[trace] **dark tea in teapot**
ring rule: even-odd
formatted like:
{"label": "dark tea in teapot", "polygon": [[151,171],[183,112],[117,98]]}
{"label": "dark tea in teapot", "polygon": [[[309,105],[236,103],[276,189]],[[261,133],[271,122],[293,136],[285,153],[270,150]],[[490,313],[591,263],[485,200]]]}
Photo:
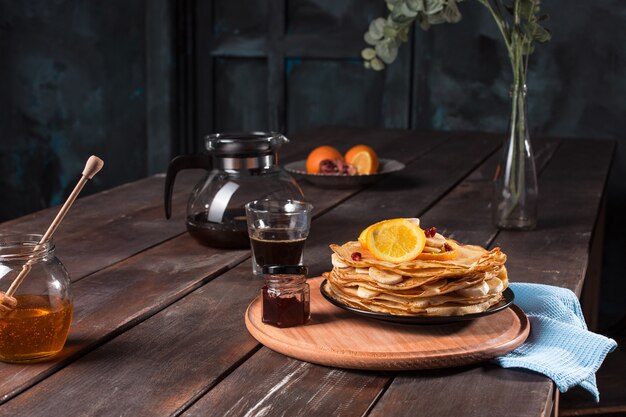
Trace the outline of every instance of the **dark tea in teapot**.
{"label": "dark tea in teapot", "polygon": [[205,143],[208,154],[179,156],[173,159],[169,165],[165,185],[165,205],[166,217],[169,218],[171,213],[171,197],[175,176],[180,170],[193,168],[209,170],[205,177],[198,182],[190,196],[187,207],[187,229],[192,236],[205,245],[219,248],[234,249],[250,248],[244,205],[250,201],[267,198],[278,199],[301,199],[303,195],[301,189],[292,177],[278,166],[277,152],[282,145],[288,142],[287,138],[277,133],[252,132],[252,133],[213,134],[206,137]]}
{"label": "dark tea in teapot", "polygon": [[200,242],[210,246],[231,249],[245,248],[249,246],[249,240],[245,215],[242,217],[234,217],[228,220],[218,223],[207,221],[207,217],[205,213],[200,213],[187,217],[187,229],[191,236]]}

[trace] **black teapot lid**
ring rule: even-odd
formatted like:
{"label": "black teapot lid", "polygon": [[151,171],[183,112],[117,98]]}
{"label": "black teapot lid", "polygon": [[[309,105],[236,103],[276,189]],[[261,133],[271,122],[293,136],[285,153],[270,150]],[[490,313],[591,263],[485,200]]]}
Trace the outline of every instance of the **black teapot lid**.
{"label": "black teapot lid", "polygon": [[216,157],[230,157],[243,158],[264,155],[274,154],[285,143],[290,142],[286,137],[279,133],[273,132],[242,132],[240,133],[217,133],[206,136],[205,141],[206,150]]}

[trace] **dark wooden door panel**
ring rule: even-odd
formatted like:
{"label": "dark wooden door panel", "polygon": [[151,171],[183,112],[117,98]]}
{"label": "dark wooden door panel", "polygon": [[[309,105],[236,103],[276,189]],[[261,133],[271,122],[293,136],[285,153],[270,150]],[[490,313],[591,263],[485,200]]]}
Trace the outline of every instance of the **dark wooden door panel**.
{"label": "dark wooden door panel", "polygon": [[214,70],[215,130],[221,132],[263,131],[271,129],[268,123],[267,82],[268,72],[266,60],[251,58],[216,58],[214,62]]}
{"label": "dark wooden door panel", "polygon": [[289,58],[286,63],[287,87],[287,128],[291,131],[297,131],[327,124],[343,124],[355,126],[378,126],[383,124],[381,111],[384,86],[384,79],[376,73],[364,70],[360,59],[344,60],[324,60]]}
{"label": "dark wooden door panel", "polygon": [[339,28],[351,31],[362,36],[366,30],[370,20],[375,17],[384,15],[386,8],[384,1],[352,0],[286,0],[287,30],[288,34],[316,34],[321,37],[329,31],[335,31]]}
{"label": "dark wooden door panel", "polygon": [[291,133],[330,124],[370,127],[409,128],[411,113],[411,48],[402,48],[396,63],[383,73],[364,69],[360,53],[365,46],[363,35],[372,19],[385,13],[385,4],[379,0],[275,0],[259,2],[216,0],[199,0],[193,10],[195,50],[195,80],[189,93],[195,104],[195,120],[190,131],[197,146],[200,137],[212,132],[268,129]]}
{"label": "dark wooden door panel", "polygon": [[200,20],[202,26],[206,27],[214,33],[224,33],[254,35],[266,35],[268,31],[268,24],[270,20],[270,1],[230,0],[199,0],[199,3],[213,3],[213,21],[209,20]]}

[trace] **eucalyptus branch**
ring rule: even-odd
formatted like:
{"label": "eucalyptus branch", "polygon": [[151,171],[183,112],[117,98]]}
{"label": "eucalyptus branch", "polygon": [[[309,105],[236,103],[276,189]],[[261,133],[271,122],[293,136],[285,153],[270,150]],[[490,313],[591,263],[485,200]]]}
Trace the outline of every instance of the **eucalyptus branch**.
{"label": "eucalyptus branch", "polygon": [[[371,22],[369,29],[365,36],[365,40],[371,47],[365,48],[362,53],[366,68],[381,70],[396,59],[400,45],[408,40],[408,31],[415,21],[425,30],[436,24],[447,23],[456,23],[462,19],[457,4],[463,0],[386,0],[390,13],[386,18],[378,18]],[[534,42],[547,42],[550,38],[550,32],[538,23],[547,19],[547,15],[539,16],[539,0],[512,0],[512,7],[508,7],[504,0],[475,0],[488,10],[494,20],[502,36],[513,72],[514,82],[525,82],[528,66],[529,56],[532,52]]]}
{"label": "eucalyptus branch", "polygon": [[505,27],[505,22],[504,18],[500,16],[496,13],[488,0],[476,0],[480,3],[488,10],[494,19],[501,33],[512,65],[514,61],[514,54],[512,44],[512,38],[511,33],[506,25]]}

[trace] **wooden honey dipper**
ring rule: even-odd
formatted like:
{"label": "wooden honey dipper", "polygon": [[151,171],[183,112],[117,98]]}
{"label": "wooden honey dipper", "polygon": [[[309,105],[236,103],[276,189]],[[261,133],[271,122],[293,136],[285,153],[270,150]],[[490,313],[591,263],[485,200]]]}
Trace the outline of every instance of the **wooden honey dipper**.
{"label": "wooden honey dipper", "polygon": [[[39,242],[32,251],[35,252],[39,250],[43,244],[50,240],[84,186],[88,180],[92,179],[102,168],[104,163],[99,157],[91,155],[87,161],[81,177],[74,189],[67,199]],[[31,270],[32,260],[29,260],[24,266],[9,288],[6,293],[0,292],[0,313],[7,312],[17,307],[17,300],[12,296]]]}

